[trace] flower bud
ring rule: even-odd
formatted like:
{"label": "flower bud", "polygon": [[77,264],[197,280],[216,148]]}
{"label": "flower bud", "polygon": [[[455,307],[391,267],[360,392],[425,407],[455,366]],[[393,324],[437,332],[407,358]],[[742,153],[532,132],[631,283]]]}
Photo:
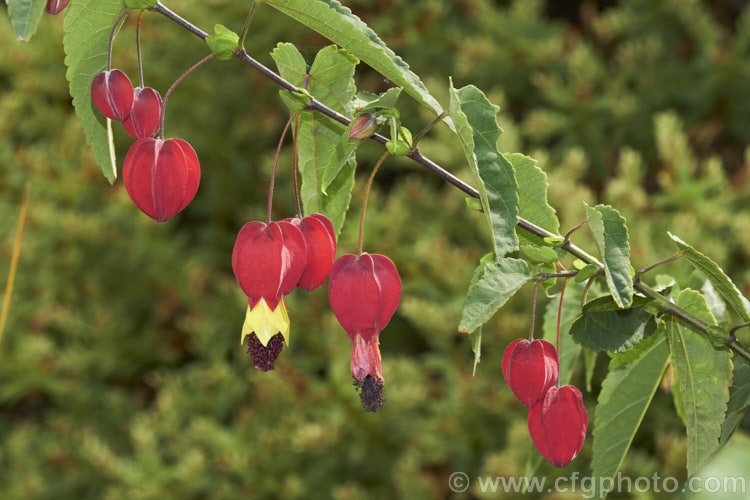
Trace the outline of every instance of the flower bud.
{"label": "flower bud", "polygon": [[540,454],[553,465],[562,468],[575,458],[582,447],[586,435],[588,423],[588,416],[582,401],[582,393],[574,386],[567,385],[559,388],[555,387],[549,388],[542,399],[531,408],[528,417],[528,428],[533,441]]}
{"label": "flower bud", "polygon": [[348,136],[349,140],[362,140],[371,137],[375,132],[377,126],[376,119],[372,114],[363,114],[354,119],[351,123]]}
{"label": "flower bud", "polygon": [[129,116],[132,108],[134,93],[132,85],[126,74],[120,70],[115,69],[101,72],[97,75],[92,82],[91,91],[92,99],[94,104],[101,113],[112,120],[121,121]]}
{"label": "flower bud", "polygon": [[160,139],[146,138],[137,141],[130,149],[124,161],[123,172],[124,183],[129,195],[138,208],[157,222],[167,221],[187,206],[196,194],[200,178],[200,167],[196,153],[186,141],[179,139],[169,139],[164,142]]}
{"label": "flower bud", "polygon": [[559,365],[557,352],[553,345],[545,340],[535,340],[530,342],[525,339],[517,339],[510,344],[506,350],[502,362],[502,371],[507,383],[513,392],[523,404],[530,408],[538,401],[544,397],[546,391],[558,381]]}
{"label": "flower bud", "polygon": [[45,5],[45,10],[48,14],[52,15],[56,15],[63,11],[67,6],[71,0],[47,0],[46,7]]}
{"label": "flower bud", "polygon": [[163,105],[162,97],[155,89],[147,87],[139,87],[134,89],[133,102],[132,108],[128,117],[122,122],[125,129],[130,136],[137,140],[140,139],[153,137],[159,130]]}

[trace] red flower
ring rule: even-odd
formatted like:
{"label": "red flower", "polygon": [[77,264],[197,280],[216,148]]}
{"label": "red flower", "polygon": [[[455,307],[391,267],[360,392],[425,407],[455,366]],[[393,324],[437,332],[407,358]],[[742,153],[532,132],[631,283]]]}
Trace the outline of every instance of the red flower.
{"label": "red flower", "polygon": [[383,403],[382,389],[384,382],[381,371],[381,360],[379,348],[379,334],[389,322],[400,301],[401,281],[396,267],[392,261],[383,255],[364,253],[358,256],[351,254],[344,255],[335,262],[331,271],[329,287],[329,299],[333,312],[353,343],[351,367],[356,386],[361,390],[360,395],[364,407],[369,411],[377,411]]}
{"label": "red flower", "polygon": [[129,135],[135,139],[149,138],[154,136],[159,129],[163,103],[162,97],[155,89],[148,87],[139,87],[134,89],[133,105],[130,114],[122,122],[125,129]]}
{"label": "red flower", "polygon": [[327,279],[334,261],[337,247],[333,226],[330,220],[324,215],[315,213],[302,218],[284,219],[299,228],[305,240],[307,256],[306,266],[297,286],[306,290],[311,291],[321,286]]}
{"label": "red flower", "polygon": [[200,179],[200,167],[196,153],[186,141],[179,139],[169,139],[165,141],[159,139],[143,138],[132,145],[124,161],[123,176],[127,192],[137,207],[147,215],[158,222],[167,221],[187,206],[196,194]]}
{"label": "red flower", "polygon": [[506,350],[502,362],[502,370],[506,381],[515,395],[519,398],[524,405],[531,407],[544,396],[545,392],[558,381],[559,365],[557,352],[552,344],[544,340],[535,340],[530,342],[525,339],[517,339],[510,344]]}
{"label": "red flower", "polygon": [[549,388],[543,398],[531,408],[528,418],[528,428],[533,441],[538,451],[547,461],[560,468],[564,467],[575,458],[582,447],[586,435],[588,422],[588,416],[582,401],[581,392],[574,386],[567,385],[559,388],[555,387]]}
{"label": "red flower", "polygon": [[307,260],[305,240],[300,230],[293,224],[283,221],[266,224],[256,221],[245,224],[239,232],[233,250],[232,265],[235,276],[240,286],[248,297],[248,307],[241,335],[241,342],[248,338],[249,350],[255,367],[264,371],[273,369],[273,363],[283,347],[283,341],[289,342],[289,319],[283,298],[296,286],[305,270]]}
{"label": "red flower", "polygon": [[118,69],[114,69],[98,73],[92,83],[91,91],[93,103],[101,113],[112,120],[121,121],[127,118],[130,114],[132,108],[134,95],[133,87],[129,79],[125,73]]}

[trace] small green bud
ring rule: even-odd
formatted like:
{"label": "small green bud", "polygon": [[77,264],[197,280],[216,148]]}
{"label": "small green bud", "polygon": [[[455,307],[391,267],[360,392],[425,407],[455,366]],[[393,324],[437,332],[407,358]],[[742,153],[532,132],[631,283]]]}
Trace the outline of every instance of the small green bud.
{"label": "small green bud", "polygon": [[348,136],[349,140],[362,140],[371,137],[375,132],[377,126],[376,119],[374,116],[368,113],[359,116],[351,122]]}
{"label": "small green bud", "polygon": [[238,48],[239,40],[239,35],[233,32],[220,24],[216,24],[214,35],[210,36],[205,41],[218,60],[227,60],[231,59]]}

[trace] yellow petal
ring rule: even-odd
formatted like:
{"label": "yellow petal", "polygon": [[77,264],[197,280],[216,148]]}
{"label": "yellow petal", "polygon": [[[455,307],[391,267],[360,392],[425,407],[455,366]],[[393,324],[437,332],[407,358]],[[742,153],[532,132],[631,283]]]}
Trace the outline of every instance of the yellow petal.
{"label": "yellow petal", "polygon": [[246,336],[254,333],[263,346],[265,347],[274,335],[281,333],[288,346],[289,342],[289,336],[290,324],[284,300],[280,300],[275,310],[272,311],[264,299],[260,299],[253,309],[248,306],[241,336],[241,344],[244,344]]}

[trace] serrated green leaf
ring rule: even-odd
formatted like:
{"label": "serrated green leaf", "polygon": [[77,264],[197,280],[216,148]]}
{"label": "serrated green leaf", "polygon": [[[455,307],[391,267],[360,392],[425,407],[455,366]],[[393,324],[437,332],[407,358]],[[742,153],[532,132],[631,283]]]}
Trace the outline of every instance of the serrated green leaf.
{"label": "serrated green leaf", "polygon": [[533,277],[525,261],[511,258],[503,258],[498,261],[480,263],[465,298],[459,329],[461,333],[470,333],[474,331],[490,319],[501,306]]}
{"label": "serrated green leaf", "polygon": [[44,10],[46,4],[46,0],[6,0],[9,15],[13,31],[17,39],[24,42],[29,41],[36,31]]}
{"label": "serrated green leaf", "polygon": [[457,132],[465,154],[477,182],[480,198],[493,242],[495,252],[498,258],[518,249],[519,244],[515,229],[518,219],[518,198],[513,167],[497,149],[497,142],[501,132],[495,117],[498,107],[491,104],[480,90],[473,86],[469,86],[456,90],[450,83],[450,111],[457,128]]}
{"label": "serrated green leaf", "polygon": [[[349,8],[342,6],[337,0],[261,0],[302,23],[353,54],[376,71],[404,90],[421,104],[432,110],[436,115],[440,115],[443,110],[437,100],[432,96],[416,74],[411,71],[407,63],[393,52],[362,20],[353,14]],[[447,118],[446,123],[453,129],[452,121]]]}
{"label": "serrated green leaf", "polygon": [[120,11],[121,4],[120,0],[82,0],[71,3],[67,8],[64,24],[65,35],[63,41],[65,53],[66,76],[70,84],[70,90],[76,115],[80,118],[87,143],[91,146],[95,160],[102,170],[105,177],[112,183],[117,178],[117,167],[110,149],[107,131],[106,118],[95,109],[90,94],[91,84],[96,74],[106,69],[107,57],[110,33]]}
{"label": "serrated green leaf", "polygon": [[670,392],[671,392],[675,409],[676,412],[685,427],[687,426],[686,419],[684,399],[683,399],[680,387],[679,380],[678,383],[673,386]]}
{"label": "serrated green leaf", "polygon": [[307,93],[301,93],[283,90],[279,90],[279,95],[285,106],[292,112],[301,111],[305,110],[312,100],[310,95]]}
{"label": "serrated green leaf", "polygon": [[341,136],[335,150],[328,163],[324,168],[321,183],[321,190],[324,196],[328,194],[327,189],[342,170],[346,164],[354,165],[355,161],[355,154],[362,141],[358,140],[350,140],[347,133]]}
{"label": "serrated green leaf", "polygon": [[[580,304],[582,293],[582,287],[569,282],[564,295],[562,313],[560,317],[559,373],[559,385],[565,385],[570,382],[577,360],[581,351],[581,346],[574,342],[569,333],[572,323],[580,315]],[[543,319],[543,338],[553,344],[557,346],[557,327],[559,300],[559,296],[548,302]]]}
{"label": "serrated green leaf", "polygon": [[598,352],[587,350],[589,349],[583,349],[585,368],[585,383],[586,391],[590,393],[592,390],[592,384],[594,372],[598,355]]}
{"label": "serrated green leaf", "polygon": [[134,9],[148,9],[154,6],[157,2],[157,0],[125,0],[124,3],[127,8]]}
{"label": "serrated green leaf", "polygon": [[587,264],[581,268],[578,273],[574,278],[575,282],[582,282],[587,280],[593,276],[596,275],[600,268],[592,264]]}
{"label": "serrated green leaf", "polygon": [[[615,354],[611,360],[609,372],[602,384],[593,421],[593,455],[591,467],[595,478],[613,478],[617,473],[650,404],[670,356],[666,337],[662,331],[645,339],[635,347],[622,354]],[[607,492],[596,489],[594,498],[604,498]],[[603,483],[598,480],[593,482],[598,487]]]}
{"label": "serrated green leaf", "polygon": [[402,90],[400,87],[393,87],[380,94],[375,94],[367,92],[359,92],[354,99],[354,107],[358,114],[371,113],[381,110],[391,109],[394,108]]}
{"label": "serrated green leaf", "polygon": [[723,298],[745,322],[750,321],[750,314],[747,307],[747,302],[737,287],[718,265],[712,260],[673,234],[668,233],[670,237],[676,244],[678,248],[685,258],[697,269],[704,273],[709,281],[712,283],[716,290]]}
{"label": "serrated green leaf", "polygon": [[[555,209],[549,204],[547,198],[548,185],[546,173],[538,167],[536,159],[517,153],[504,155],[513,167],[517,184],[518,202],[518,215],[534,224],[555,234],[559,233],[559,222],[557,218]],[[518,233],[522,244],[532,244],[537,246],[558,245],[562,242],[564,238],[540,238],[525,231]]]}
{"label": "serrated green leaf", "polygon": [[228,60],[232,58],[238,47],[239,41],[239,35],[220,24],[216,24],[214,30],[214,34],[210,36],[205,40],[208,46],[216,58],[220,60]]}
{"label": "serrated green leaf", "polygon": [[[729,352],[714,349],[708,339],[699,333],[685,327],[671,317],[666,317],[665,322],[668,340],[677,371],[682,395],[685,407],[688,451],[687,462],[688,475],[692,477],[718,448],[729,397],[729,385],[732,375],[732,364]],[[702,295],[697,291],[686,289],[681,292],[676,301],[677,305],[710,325],[715,325],[715,321]]]}
{"label": "serrated green leaf", "polygon": [[722,425],[720,441],[721,445],[725,444],[735,431],[750,407],[750,364],[740,358],[734,363],[733,378],[733,383],[729,390],[729,400],[727,406],[726,417]]}
{"label": "serrated green leaf", "polygon": [[631,308],[621,309],[610,295],[592,300],[585,305],[581,315],[573,324],[571,328],[571,334],[576,342],[593,351],[605,350],[615,352],[621,352],[628,348],[633,346],[652,333],[655,327],[652,317],[644,308],[651,300],[636,296]]}
{"label": "serrated green leaf", "polygon": [[481,326],[473,332],[469,334],[470,342],[471,340],[472,350],[474,354],[474,360],[473,367],[472,376],[476,376],[476,369],[481,359],[482,326]]}
{"label": "serrated green leaf", "polygon": [[[300,111],[297,139],[298,166],[302,181],[300,196],[305,214],[317,212],[326,215],[332,222],[338,236],[351,200],[351,190],[354,184],[354,173],[355,165],[353,153],[342,163],[341,155],[347,154],[348,150],[342,143],[348,134],[347,127],[324,115],[313,111]],[[334,46],[328,46],[318,53],[309,71],[308,92],[317,100],[343,114],[351,114],[352,100],[356,89],[353,81],[354,69],[359,60],[349,53]],[[301,88],[305,80],[307,66],[304,59],[294,45],[280,42],[271,54],[282,77]],[[328,174],[325,189],[322,181],[326,172],[331,165],[339,172]]]}
{"label": "serrated green leaf", "polygon": [[628,232],[624,218],[612,207],[605,205],[598,205],[594,207],[586,206],[587,221],[597,247],[603,259],[606,280],[610,291],[620,307],[626,308],[631,305],[633,298],[633,286],[630,265],[630,250],[628,238]]}

